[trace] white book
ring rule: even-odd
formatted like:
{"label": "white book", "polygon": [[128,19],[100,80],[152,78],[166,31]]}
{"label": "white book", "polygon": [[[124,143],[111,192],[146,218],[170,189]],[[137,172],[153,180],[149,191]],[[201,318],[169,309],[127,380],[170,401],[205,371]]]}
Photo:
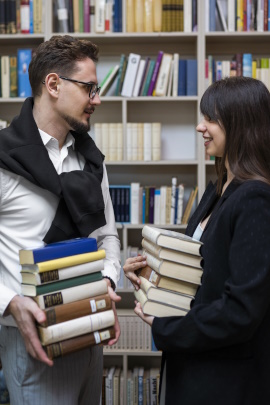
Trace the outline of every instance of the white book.
{"label": "white book", "polygon": [[173,73],[174,65],[173,60],[172,58],[170,67],[169,80],[167,90],[167,97],[170,97],[172,94],[172,89],[173,77]]}
{"label": "white book", "polygon": [[161,123],[159,122],[153,122],[152,125],[152,160],[155,161],[159,161],[161,158]]}
{"label": "white book", "polygon": [[2,97],[5,98],[9,98],[10,96],[10,67],[9,56],[1,56],[1,79],[2,93]]}
{"label": "white book", "polygon": [[[97,281],[77,286],[64,289],[60,291],[56,291],[52,293],[37,296],[33,298],[41,309],[45,309],[49,306],[69,303],[75,301],[80,300],[102,294],[107,293],[108,287],[107,289],[107,284],[105,280]],[[47,305],[49,303],[52,305]]]}
{"label": "white book", "polygon": [[173,82],[172,95],[173,97],[177,97],[178,93],[178,84],[179,66],[179,55],[178,53],[174,53],[173,58],[173,62],[174,66],[173,71]]}
{"label": "white book", "polygon": [[111,33],[113,30],[113,3],[110,1],[106,1],[105,6],[105,32],[107,33]]}
{"label": "white book", "polygon": [[174,224],[175,220],[175,216],[176,202],[176,196],[177,178],[175,177],[172,178],[171,189],[171,211],[170,220],[170,224]]}
{"label": "white book", "polygon": [[233,32],[235,32],[235,0],[228,0],[228,6],[227,4],[228,10],[228,31]]}
{"label": "white book", "polygon": [[177,209],[177,224],[181,224],[183,214],[183,210],[184,192],[184,185],[182,184],[181,183],[178,187],[178,192]]}
{"label": "white book", "polygon": [[226,20],[224,12],[222,7],[222,3],[221,0],[217,0],[217,2],[216,2],[218,14],[221,22],[222,27],[224,31],[228,31],[227,23]]}
{"label": "white book", "polygon": [[117,124],[115,123],[109,123],[109,151],[110,161],[117,161]]}
{"label": "white book", "polygon": [[258,0],[257,3],[257,31],[259,32],[263,32],[264,30],[264,0]]}
{"label": "white book", "polygon": [[102,96],[106,95],[106,94],[110,88],[114,81],[117,75],[119,69],[119,65],[115,65],[112,70],[106,81],[103,84],[101,88],[100,93],[99,95]]}
{"label": "white book", "polygon": [[222,78],[230,77],[230,61],[222,61]]}
{"label": "white book", "polygon": [[184,32],[188,33],[191,32],[192,32],[192,0],[184,0]]}
{"label": "white book", "polygon": [[134,182],[132,183],[131,184],[131,224],[139,224],[139,195],[140,183],[136,183]]}
{"label": "white book", "polygon": [[127,123],[126,130],[126,159],[127,161],[131,161],[132,159],[132,123]]}
{"label": "white book", "polygon": [[141,57],[139,54],[130,53],[129,55],[127,67],[126,72],[124,79],[121,95],[127,97],[131,97],[133,93],[134,86],[136,79],[137,73],[139,66],[139,64]]}
{"label": "white book", "polygon": [[102,152],[105,156],[106,161],[110,161],[109,144],[109,124],[107,123],[102,123],[101,126],[102,147]]}
{"label": "white book", "polygon": [[46,272],[39,273],[38,271],[31,271],[27,265],[22,265],[21,268],[22,283],[25,284],[39,285],[50,282],[58,281],[80,276],[87,274],[96,272],[100,271],[104,269],[104,260],[96,260],[96,261],[84,263],[79,265],[71,266]]}
{"label": "white book", "polygon": [[139,91],[142,78],[142,77],[144,70],[145,64],[145,60],[143,59],[141,59],[139,63],[138,72],[137,74],[135,83],[133,91],[133,97],[137,97],[139,95]]}
{"label": "white book", "polygon": [[122,123],[118,123],[116,124],[117,136],[117,161],[122,161],[123,159],[123,125]]}
{"label": "white book", "polygon": [[166,224],[166,208],[167,190],[167,186],[161,186],[160,189],[160,214],[161,212],[160,218],[160,222],[162,225]]}
{"label": "white book", "polygon": [[168,53],[164,53],[162,57],[161,63],[159,71],[156,85],[155,90],[155,95],[158,96],[164,96],[167,94],[167,90],[169,77],[171,63],[173,56],[173,55]]}
{"label": "white book", "polygon": [[95,0],[95,32],[98,33],[104,33],[105,31],[105,0]]}
{"label": "white book", "polygon": [[143,161],[144,159],[144,125],[143,123],[139,123],[137,124],[138,138],[138,148],[137,155],[138,153],[137,160],[139,161]]}
{"label": "white book", "polygon": [[101,127],[101,123],[95,123],[94,126],[94,137],[95,143],[99,150],[102,151],[102,138]]}
{"label": "white book", "polygon": [[131,123],[131,160],[133,161],[137,161],[138,151],[138,145],[137,128],[137,123]]}
{"label": "white book", "polygon": [[150,123],[144,123],[144,161],[151,161],[152,159],[152,124]]}

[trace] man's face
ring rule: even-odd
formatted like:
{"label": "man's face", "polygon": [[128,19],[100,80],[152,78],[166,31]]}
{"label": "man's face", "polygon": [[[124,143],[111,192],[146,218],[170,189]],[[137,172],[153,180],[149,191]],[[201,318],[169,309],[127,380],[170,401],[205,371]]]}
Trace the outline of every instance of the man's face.
{"label": "man's face", "polygon": [[[61,89],[58,106],[59,106],[58,112],[61,117],[66,123],[69,130],[72,130],[78,133],[84,133],[90,130],[90,118],[95,109],[95,106],[101,104],[100,99],[98,94],[95,95],[94,100],[89,98],[90,87],[83,84],[69,81],[60,78],[59,82]],[[97,83],[96,70],[95,64],[91,59],[88,58],[84,60],[76,62],[76,71],[68,76],[68,78],[88,83]]]}

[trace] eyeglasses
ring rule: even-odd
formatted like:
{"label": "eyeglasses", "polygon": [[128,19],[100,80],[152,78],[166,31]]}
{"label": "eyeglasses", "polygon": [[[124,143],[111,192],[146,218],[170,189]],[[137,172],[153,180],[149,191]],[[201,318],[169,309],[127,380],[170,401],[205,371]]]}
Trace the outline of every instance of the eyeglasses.
{"label": "eyeglasses", "polygon": [[[59,76],[59,78],[76,83],[79,83],[84,85],[87,87],[89,87],[89,97],[92,101],[95,98],[96,94],[99,94],[101,89],[96,83],[89,82],[85,82],[69,78],[63,76]],[[41,83],[45,84],[45,81],[44,81]]]}

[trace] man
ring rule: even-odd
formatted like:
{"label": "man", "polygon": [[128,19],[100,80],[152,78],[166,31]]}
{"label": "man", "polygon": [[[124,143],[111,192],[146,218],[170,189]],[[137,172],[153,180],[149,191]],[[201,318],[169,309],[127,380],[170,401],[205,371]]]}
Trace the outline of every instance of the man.
{"label": "man", "polygon": [[[54,37],[38,46],[29,67],[29,77],[33,95],[24,102],[20,115],[14,119],[9,127],[1,131],[0,144],[0,217],[1,224],[0,253],[1,260],[0,271],[0,353],[12,404],[36,404],[92,405],[99,404],[101,389],[103,364],[101,347],[90,348],[53,361],[49,360],[39,341],[35,323],[45,321],[45,315],[31,298],[20,296],[20,268],[18,258],[18,249],[37,246],[43,241],[47,243],[82,236],[95,237],[106,253],[103,275],[108,283],[108,291],[113,301],[121,300],[114,291],[120,272],[120,245],[116,230],[107,177],[103,156],[87,133],[90,128],[90,117],[100,103],[95,64],[98,58],[98,48],[89,41],[76,39],[67,35]],[[121,333],[116,315],[115,336],[108,344],[116,343]]]}

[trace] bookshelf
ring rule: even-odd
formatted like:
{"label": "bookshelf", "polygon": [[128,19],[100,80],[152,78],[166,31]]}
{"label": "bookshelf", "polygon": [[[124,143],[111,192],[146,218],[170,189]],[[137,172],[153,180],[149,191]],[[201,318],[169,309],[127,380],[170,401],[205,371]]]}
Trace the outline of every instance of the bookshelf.
{"label": "bookshelf", "polygon": [[[205,160],[203,140],[196,132],[196,124],[200,121],[199,102],[205,88],[205,58],[212,54],[221,60],[231,59],[234,54],[248,52],[257,57],[269,57],[269,48],[270,32],[225,32],[221,31],[209,32],[205,30],[205,14],[206,0],[197,0],[198,32],[184,32],[126,33],[125,0],[122,0],[123,12],[123,32],[101,34],[91,33],[77,33],[71,34],[79,38],[89,38],[100,46],[100,58],[97,68],[98,80],[102,80],[109,68],[120,62],[120,54],[138,53],[143,57],[150,56],[155,57],[159,50],[170,53],[178,52],[180,57],[198,59],[198,95],[190,97],[136,97],[130,98],[111,96],[101,97],[102,104],[96,111],[90,123],[93,129],[95,122],[123,122],[123,134],[126,134],[127,122],[151,122],[160,121],[162,125],[162,152],[160,161],[142,162],[132,161],[108,162],[107,167],[110,184],[129,184],[134,181],[144,185],[156,184],[156,186],[169,185],[173,176],[177,177],[179,182],[183,182],[191,186],[198,185],[198,201],[201,197],[209,180],[215,178],[214,161]],[[34,48],[43,41],[58,33],[54,32],[53,0],[43,0],[43,34],[0,34],[0,55],[9,55],[16,54],[18,48]],[[147,367],[160,367],[160,353],[145,351],[105,351],[105,366],[117,365],[122,366],[126,380],[128,369],[141,365]],[[129,245],[135,246],[140,244],[142,225],[117,224],[118,230],[125,256]],[[10,120],[18,113],[24,100],[20,98],[0,98],[1,114],[0,118]],[[117,306],[121,309],[128,308],[132,309],[134,305],[134,297],[125,280],[124,288],[118,291],[123,301]],[[166,227],[184,232],[185,225],[166,225]],[[126,398],[126,387],[124,387],[124,398]],[[123,139],[124,149],[126,140],[124,135]]]}

